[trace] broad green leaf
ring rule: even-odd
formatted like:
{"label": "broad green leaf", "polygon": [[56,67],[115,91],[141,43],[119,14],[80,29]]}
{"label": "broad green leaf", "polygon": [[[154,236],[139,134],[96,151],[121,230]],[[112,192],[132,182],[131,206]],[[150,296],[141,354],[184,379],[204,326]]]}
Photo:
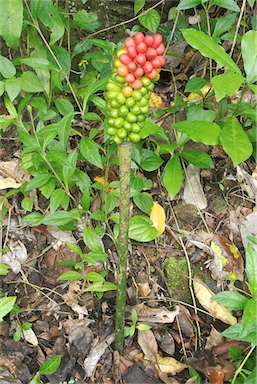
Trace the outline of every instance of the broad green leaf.
{"label": "broad green leaf", "polygon": [[86,89],[81,92],[82,93],[83,101],[83,111],[86,111],[87,106],[89,98],[94,94],[100,90],[104,90],[108,79],[107,78],[103,78],[103,79],[95,81],[90,85],[84,88]]}
{"label": "broad green leaf", "polygon": [[87,273],[85,279],[90,282],[101,282],[105,281],[104,277],[100,274],[96,272],[92,271],[94,272],[91,272]]}
{"label": "broad green leaf", "polygon": [[84,288],[84,292],[104,292],[112,290],[116,290],[117,288],[115,284],[114,283],[103,281],[105,282],[98,282],[91,285],[85,289]]}
{"label": "broad green leaf", "polygon": [[87,137],[85,137],[81,140],[80,145],[80,151],[84,159],[96,166],[96,167],[101,168],[102,168],[102,161],[101,157],[99,153],[99,145],[96,143],[91,139]]}
{"label": "broad green leaf", "polygon": [[206,153],[202,151],[198,150],[186,150],[181,152],[182,157],[190,163],[197,167],[202,168],[211,168],[213,167],[213,163],[211,157]]}
{"label": "broad green leaf", "polygon": [[134,7],[134,13],[135,15],[143,8],[145,4],[145,0],[135,0]]}
{"label": "broad green leaf", "polygon": [[80,247],[77,244],[73,243],[67,243],[67,245],[71,251],[78,255],[82,256],[82,251]]}
{"label": "broad green leaf", "polygon": [[248,3],[251,8],[252,8],[256,0],[247,0]]}
{"label": "broad green leaf", "polygon": [[7,315],[12,309],[14,305],[16,300],[16,296],[10,296],[8,297],[4,297],[0,298],[0,321],[3,321],[3,317]]}
{"label": "broad green leaf", "polygon": [[250,244],[248,244],[246,255],[246,263],[245,270],[247,277],[248,282],[248,286],[253,298],[256,299],[257,297],[257,252],[255,248]]}
{"label": "broad green leaf", "polygon": [[223,47],[216,43],[214,39],[203,32],[190,28],[181,30],[184,38],[193,48],[198,49],[203,56],[210,58],[219,63],[223,65],[237,74],[241,75],[241,72],[239,68],[229,55],[226,52]]}
{"label": "broad green leaf", "polygon": [[154,33],[156,33],[156,31],[158,27],[160,24],[160,15],[155,9],[151,9],[153,10],[150,10],[146,13],[139,17],[138,21],[139,21],[141,25],[150,31]]}
{"label": "broad green leaf", "polygon": [[18,78],[19,79],[12,78],[14,79],[9,79],[5,80],[5,89],[11,101],[12,101],[16,98],[20,91],[21,87],[20,79]]}
{"label": "broad green leaf", "polygon": [[28,57],[23,59],[22,58],[21,62],[28,66],[32,67],[33,69],[50,70],[60,70],[57,66],[52,64],[51,62],[44,58],[36,58]]}
{"label": "broad green leaf", "polygon": [[139,194],[135,196],[134,196],[133,200],[137,207],[143,212],[150,214],[153,204],[153,200],[152,196],[148,193],[147,192],[143,192]]}
{"label": "broad green leaf", "polygon": [[0,276],[2,276],[7,275],[10,267],[8,265],[1,263],[0,264]]}
{"label": "broad green leaf", "polygon": [[244,296],[237,292],[233,292],[225,291],[224,292],[220,292],[215,295],[212,299],[227,307],[228,309],[233,310],[243,310],[245,306],[248,301],[248,298]]}
{"label": "broad green leaf", "polygon": [[213,4],[226,9],[236,12],[240,12],[240,9],[236,2],[233,0],[214,0],[213,3]]}
{"label": "broad green leaf", "polygon": [[[71,59],[69,54],[67,50],[64,47],[55,45],[51,47],[51,48],[59,62],[64,72],[67,74],[70,72],[71,66]],[[54,66],[56,63],[52,56],[49,56],[48,59]],[[60,74],[58,73],[54,74],[54,75],[58,76]]]}
{"label": "broad green leaf", "polygon": [[240,335],[240,339],[243,340],[250,342],[251,344],[256,346],[257,344],[257,330],[256,326],[257,310],[256,300],[252,299],[249,299],[244,308],[241,324],[242,324],[241,334]]}
{"label": "broad green leaf", "polygon": [[208,109],[204,109],[201,104],[195,104],[193,103],[189,105],[186,116],[187,116],[187,121],[203,121],[212,123],[216,117],[217,113],[215,111]]}
{"label": "broad green leaf", "polygon": [[34,203],[32,198],[28,197],[24,197],[21,203],[22,208],[26,211],[31,212],[33,207],[33,205]]}
{"label": "broad green leaf", "polygon": [[75,172],[78,154],[76,149],[75,148],[68,156],[67,161],[63,167],[62,171],[64,179],[65,184],[68,186],[69,183],[72,179]]}
{"label": "broad green leaf", "polygon": [[6,95],[4,98],[4,103],[6,108],[8,112],[11,116],[11,117],[16,118],[18,116],[17,113],[16,109],[14,105],[11,101],[9,97],[9,96]]}
{"label": "broad green leaf", "polygon": [[233,162],[234,168],[241,162],[247,160],[251,156],[253,148],[251,143],[248,137],[237,119],[233,117],[226,119],[225,124],[222,129],[220,136],[220,141],[222,145],[224,150],[231,158]]}
{"label": "broad green leaf", "polygon": [[[3,56],[0,55],[0,72],[4,78],[11,78],[16,74],[16,70],[15,67],[11,61]],[[1,15],[1,11],[0,13]]]}
{"label": "broad green leaf", "polygon": [[56,136],[57,136],[58,130],[58,125],[57,123],[53,123],[46,126],[41,129],[40,130],[37,134],[40,144],[43,150],[45,150],[49,143],[51,143]]}
{"label": "broad green leaf", "polygon": [[83,238],[84,242],[90,250],[91,250],[98,253],[103,253],[103,249],[102,244],[99,238],[95,232],[86,226],[84,226],[83,231]]}
{"label": "broad green leaf", "polygon": [[140,163],[140,167],[144,170],[148,172],[151,172],[157,169],[162,165],[163,161],[161,158],[161,157],[151,150],[147,150],[147,149],[143,151]]}
{"label": "broad green leaf", "polygon": [[182,185],[183,179],[182,169],[180,161],[179,156],[175,155],[173,158],[168,161],[164,169],[163,174],[162,176],[164,185],[167,190],[168,191],[170,200],[172,200],[179,191]]}
{"label": "broad green leaf", "polygon": [[196,7],[197,5],[201,4],[201,0],[180,0],[180,2],[178,6],[175,8],[178,10],[184,10]]}
{"label": "broad green leaf", "polygon": [[[256,384],[257,380],[257,367],[255,366],[251,372],[244,380],[244,384]],[[251,0],[248,0],[248,4],[249,2]]]}
{"label": "broad green leaf", "polygon": [[218,102],[226,96],[233,96],[238,90],[241,85],[245,80],[246,79],[242,76],[235,73],[228,73],[224,74],[218,75],[212,78],[211,82],[213,85],[216,97],[216,98]]}
{"label": "broad green leaf", "polygon": [[58,123],[59,131],[58,130],[58,135],[61,145],[61,149],[64,151],[66,151],[66,149],[69,137],[70,134],[72,129],[71,124],[72,119],[74,115],[74,113],[72,112],[70,113],[65,115]]}
{"label": "broad green leaf", "polygon": [[149,135],[153,135],[162,139],[163,139],[168,142],[169,140],[164,131],[163,128],[156,124],[150,119],[146,119],[144,127],[141,129],[140,133],[140,137],[143,139],[149,136]]}
{"label": "broad green leaf", "polygon": [[69,197],[63,189],[59,188],[54,190],[50,197],[50,209],[51,213],[55,212],[61,205],[64,209],[67,208],[67,204],[69,203]]}
{"label": "broad green leaf", "polygon": [[54,98],[54,103],[59,113],[63,116],[74,112],[74,107],[71,103],[67,98],[59,97],[55,99]]}
{"label": "broad green leaf", "polygon": [[21,85],[21,89],[26,92],[33,92],[31,93],[38,92],[43,92],[44,90],[44,88],[40,80],[37,75],[33,72],[29,71],[25,71],[20,77]]}
{"label": "broad green leaf", "polygon": [[46,361],[40,366],[39,371],[41,374],[46,375],[50,375],[56,372],[59,367],[59,366],[61,362],[61,355],[57,355]]}
{"label": "broad green leaf", "polygon": [[58,12],[56,7],[53,4],[51,0],[39,0],[37,1],[36,2],[36,6],[37,5],[34,16],[38,17],[43,24],[50,30],[51,34],[50,41],[50,45],[54,44],[57,41],[63,36],[64,32],[64,26],[61,18]]}
{"label": "broad green leaf", "polygon": [[207,80],[203,78],[199,77],[195,77],[191,79],[187,82],[185,89],[185,92],[193,92],[199,90],[205,85],[207,84]]}
{"label": "broad green leaf", "polygon": [[216,22],[213,34],[212,36],[214,37],[218,36],[218,37],[229,30],[235,23],[236,17],[237,19],[237,14],[235,13],[228,13],[227,15],[219,17]]}
{"label": "broad green leaf", "polygon": [[48,109],[46,101],[46,99],[42,97],[33,97],[35,98],[31,99],[31,103],[30,101],[31,106],[40,111],[44,113],[46,113]]}
{"label": "broad green leaf", "polygon": [[58,281],[62,280],[69,281],[79,280],[83,278],[83,275],[80,273],[76,271],[70,271],[66,272],[60,275],[57,279]]}
{"label": "broad green leaf", "polygon": [[5,88],[5,82],[1,81],[0,82],[0,95],[1,97],[4,92]]}
{"label": "broad green leaf", "polygon": [[20,37],[22,29],[23,19],[23,0],[0,0],[0,34],[5,41],[8,47],[16,49],[18,48],[19,44]]}
{"label": "broad green leaf", "polygon": [[135,216],[130,219],[129,224],[129,238],[139,242],[146,242],[151,241],[157,238],[158,234],[157,230],[153,225],[151,219],[145,216]]}
{"label": "broad green leaf", "polygon": [[53,176],[52,174],[48,173],[42,173],[36,176],[30,181],[28,183],[25,189],[25,192],[28,192],[32,190],[40,187],[47,183]]}
{"label": "broad green leaf", "polygon": [[37,225],[41,224],[42,221],[44,217],[43,215],[37,212],[34,212],[24,217],[23,220],[26,223],[32,226],[37,226]]}
{"label": "broad green leaf", "polygon": [[94,251],[82,255],[82,260],[90,264],[94,265],[99,262],[103,263],[103,262],[107,261],[108,257],[108,255],[107,254],[102,252],[101,253],[93,252]]}
{"label": "broad green leaf", "polygon": [[210,145],[214,145],[219,144],[220,127],[215,123],[212,123],[204,121],[183,121],[176,123],[171,127],[175,128],[184,133],[191,139],[196,142],[202,142],[203,144]]}
{"label": "broad green leaf", "polygon": [[72,26],[78,27],[81,29],[85,29],[91,32],[94,32],[100,25],[98,21],[98,17],[97,14],[92,13],[88,13],[86,10],[82,10],[73,14],[73,20],[71,23]]}
{"label": "broad green leaf", "polygon": [[75,209],[73,210],[68,212],[66,211],[59,211],[46,215],[42,220],[42,224],[56,226],[62,226],[72,222],[79,219],[79,213],[77,209]]}
{"label": "broad green leaf", "polygon": [[257,81],[257,31],[252,30],[247,32],[243,35],[241,44],[241,48],[244,64],[244,66],[247,78],[247,81],[252,83]]}

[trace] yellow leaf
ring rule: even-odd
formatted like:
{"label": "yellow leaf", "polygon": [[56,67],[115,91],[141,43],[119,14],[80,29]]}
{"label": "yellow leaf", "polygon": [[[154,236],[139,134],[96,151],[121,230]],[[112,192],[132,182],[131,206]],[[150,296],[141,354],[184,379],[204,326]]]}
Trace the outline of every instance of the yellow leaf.
{"label": "yellow leaf", "polygon": [[164,232],[165,226],[165,212],[162,206],[159,204],[155,202],[154,201],[150,216],[151,221],[152,219],[153,225],[156,228],[158,232],[158,236],[159,236]]}
{"label": "yellow leaf", "polygon": [[194,92],[191,92],[188,97],[183,100],[188,101],[194,103],[201,101],[207,94],[210,90],[211,88],[210,84],[205,84],[200,90],[200,91],[202,95],[200,95]]}
{"label": "yellow leaf", "polygon": [[16,189],[14,188],[18,188],[20,187],[22,183],[17,183],[14,179],[10,178],[5,178],[1,176],[0,177],[0,190],[5,189],[12,188]]}
{"label": "yellow leaf", "polygon": [[159,355],[157,355],[157,361],[159,370],[163,373],[174,375],[181,372],[182,371],[189,366],[185,365],[187,364],[182,363],[171,357],[162,357]]}
{"label": "yellow leaf", "polygon": [[157,94],[153,92],[152,93],[151,91],[150,96],[149,104],[151,108],[155,107],[159,107],[159,108],[163,107],[163,99]]}
{"label": "yellow leaf", "polygon": [[204,308],[215,318],[220,320],[225,323],[231,325],[233,325],[237,323],[237,319],[233,316],[231,311],[221,304],[211,299],[216,294],[210,290],[203,282],[199,277],[195,276],[194,278],[193,285],[196,296],[199,302],[202,306]]}

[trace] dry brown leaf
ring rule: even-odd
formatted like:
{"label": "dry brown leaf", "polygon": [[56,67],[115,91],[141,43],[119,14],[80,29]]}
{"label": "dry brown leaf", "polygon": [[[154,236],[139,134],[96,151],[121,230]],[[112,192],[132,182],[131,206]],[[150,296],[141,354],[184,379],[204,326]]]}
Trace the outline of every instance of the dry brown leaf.
{"label": "dry brown leaf", "polygon": [[165,228],[165,212],[162,206],[159,204],[155,202],[153,204],[152,210],[151,208],[150,219],[152,220],[153,224],[153,226],[157,229],[158,235],[159,236],[164,232]]}
{"label": "dry brown leaf", "polygon": [[161,108],[165,108],[165,103],[164,103],[162,98],[157,94],[155,92],[151,92],[150,95],[150,97],[149,104],[151,108],[156,107]]}
{"label": "dry brown leaf", "polygon": [[213,347],[219,345],[223,343],[224,339],[220,332],[219,332],[212,326],[211,332],[207,338],[207,340],[205,348],[208,350],[212,350]]}
{"label": "dry brown leaf", "polygon": [[157,357],[158,347],[155,337],[152,331],[150,330],[143,330],[145,331],[138,330],[138,340],[137,340],[146,358],[151,361],[155,362],[157,361]]}
{"label": "dry brown leaf", "polygon": [[207,206],[207,200],[204,194],[204,193],[200,179],[200,168],[194,166],[194,165],[190,164],[187,166],[187,170],[188,178],[186,179],[185,186],[183,196],[183,200],[188,204],[192,204],[199,208],[200,209],[205,209]]}
{"label": "dry brown leaf", "polygon": [[143,304],[140,304],[136,306],[136,310],[138,315],[138,320],[143,323],[161,323],[165,324],[168,323],[172,323],[177,315],[181,312],[179,306],[175,306],[175,310],[174,311],[170,311],[166,308],[165,307],[155,308],[150,308]]}
{"label": "dry brown leaf", "polygon": [[36,335],[32,328],[31,328],[27,330],[24,330],[22,331],[24,340],[31,344],[32,345],[36,347],[37,345],[38,347],[38,340]]}
{"label": "dry brown leaf", "polygon": [[158,367],[161,372],[169,374],[174,375],[181,372],[182,371],[189,366],[185,365],[187,364],[182,363],[171,357],[162,357],[159,355],[157,355],[157,361]]}
{"label": "dry brown leaf", "polygon": [[199,302],[202,306],[205,309],[215,318],[220,320],[225,323],[231,325],[233,325],[237,323],[237,319],[233,316],[231,311],[229,311],[226,307],[215,301],[211,298],[216,294],[210,290],[197,275],[194,278],[193,285],[196,296]]}
{"label": "dry brown leaf", "polygon": [[14,179],[7,177],[9,178],[5,178],[1,176],[0,177],[0,190],[11,188],[13,188],[15,189],[20,187],[22,183],[17,183]]}

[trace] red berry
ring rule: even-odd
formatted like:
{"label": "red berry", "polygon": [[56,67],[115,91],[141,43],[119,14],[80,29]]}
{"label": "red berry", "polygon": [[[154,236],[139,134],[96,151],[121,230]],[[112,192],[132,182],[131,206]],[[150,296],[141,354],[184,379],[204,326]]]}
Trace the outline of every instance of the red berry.
{"label": "red berry", "polygon": [[162,43],[156,48],[156,52],[158,55],[162,55],[165,51],[165,47],[163,43]]}
{"label": "red berry", "polygon": [[144,34],[141,32],[137,32],[134,37],[134,41],[137,46],[138,44],[143,42],[144,40]]}
{"label": "red berry", "polygon": [[130,84],[132,84],[135,80],[135,76],[133,74],[129,73],[125,76],[125,78],[126,82]]}
{"label": "red berry", "polygon": [[154,40],[152,47],[155,48],[157,48],[162,42],[162,36],[160,34],[156,34],[153,36]]}
{"label": "red berry", "polygon": [[156,70],[157,69],[153,69],[149,74],[148,72],[146,76],[151,79],[153,79],[153,80],[157,77],[158,73]]}
{"label": "red berry", "polygon": [[144,41],[147,46],[152,47],[152,46],[154,42],[154,37],[149,35],[147,35],[146,37],[145,35]]}
{"label": "red berry", "polygon": [[127,67],[130,72],[134,72],[137,68],[136,64],[132,61],[131,62],[127,64]]}
{"label": "red berry", "polygon": [[135,79],[136,78],[140,78],[144,75],[144,71],[142,67],[138,67],[134,72]]}
{"label": "red berry", "polygon": [[131,37],[127,37],[124,42],[125,47],[128,48],[130,46],[135,46],[135,43],[133,38]]}
{"label": "red berry", "polygon": [[139,64],[141,66],[143,66],[146,62],[146,58],[144,54],[140,53],[135,57],[135,62]]}
{"label": "red berry", "polygon": [[142,84],[143,85],[141,80],[138,79],[134,81],[131,85],[133,89],[138,90],[142,88]]}
{"label": "red berry", "polygon": [[134,59],[137,55],[137,51],[135,46],[129,46],[127,49],[128,54],[131,59]]}
{"label": "red berry", "polygon": [[156,56],[156,57],[151,60],[151,61],[153,68],[160,68],[162,66],[162,62],[159,57],[160,56]]}
{"label": "red berry", "polygon": [[155,49],[150,47],[148,47],[145,55],[146,55],[147,58],[152,59],[155,57],[156,57],[157,54]]}
{"label": "red berry", "polygon": [[138,53],[145,53],[147,49],[147,46],[145,42],[141,42],[143,43],[139,43],[136,47]]}
{"label": "red berry", "polygon": [[132,61],[130,57],[125,53],[122,53],[119,57],[119,59],[122,63],[126,65]]}
{"label": "red berry", "polygon": [[149,61],[148,61],[144,64],[143,69],[145,73],[146,74],[150,73],[153,69],[153,66],[151,62]]}
{"label": "red berry", "polygon": [[157,56],[158,58],[161,62],[161,66],[165,66],[164,65],[166,61],[164,56]]}

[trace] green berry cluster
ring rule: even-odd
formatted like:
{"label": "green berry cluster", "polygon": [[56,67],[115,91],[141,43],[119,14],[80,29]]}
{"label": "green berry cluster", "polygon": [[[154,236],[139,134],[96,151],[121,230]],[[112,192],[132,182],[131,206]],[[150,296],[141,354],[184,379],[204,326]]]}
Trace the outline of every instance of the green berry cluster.
{"label": "green berry cluster", "polygon": [[[124,48],[119,50],[114,59],[112,74],[108,80],[105,94],[107,118],[106,122],[107,126],[106,131],[118,145],[125,141],[139,142],[141,138],[140,132],[144,125],[146,118],[148,117],[150,93],[154,89],[154,84],[159,78],[160,66],[164,64],[165,60],[160,54],[163,53],[164,46],[161,42],[162,39],[160,35],[148,36],[144,36],[141,32],[136,34],[134,38],[126,38]],[[156,38],[156,42],[157,52],[159,45],[161,50],[158,56],[155,49],[151,45],[155,43]]]}

